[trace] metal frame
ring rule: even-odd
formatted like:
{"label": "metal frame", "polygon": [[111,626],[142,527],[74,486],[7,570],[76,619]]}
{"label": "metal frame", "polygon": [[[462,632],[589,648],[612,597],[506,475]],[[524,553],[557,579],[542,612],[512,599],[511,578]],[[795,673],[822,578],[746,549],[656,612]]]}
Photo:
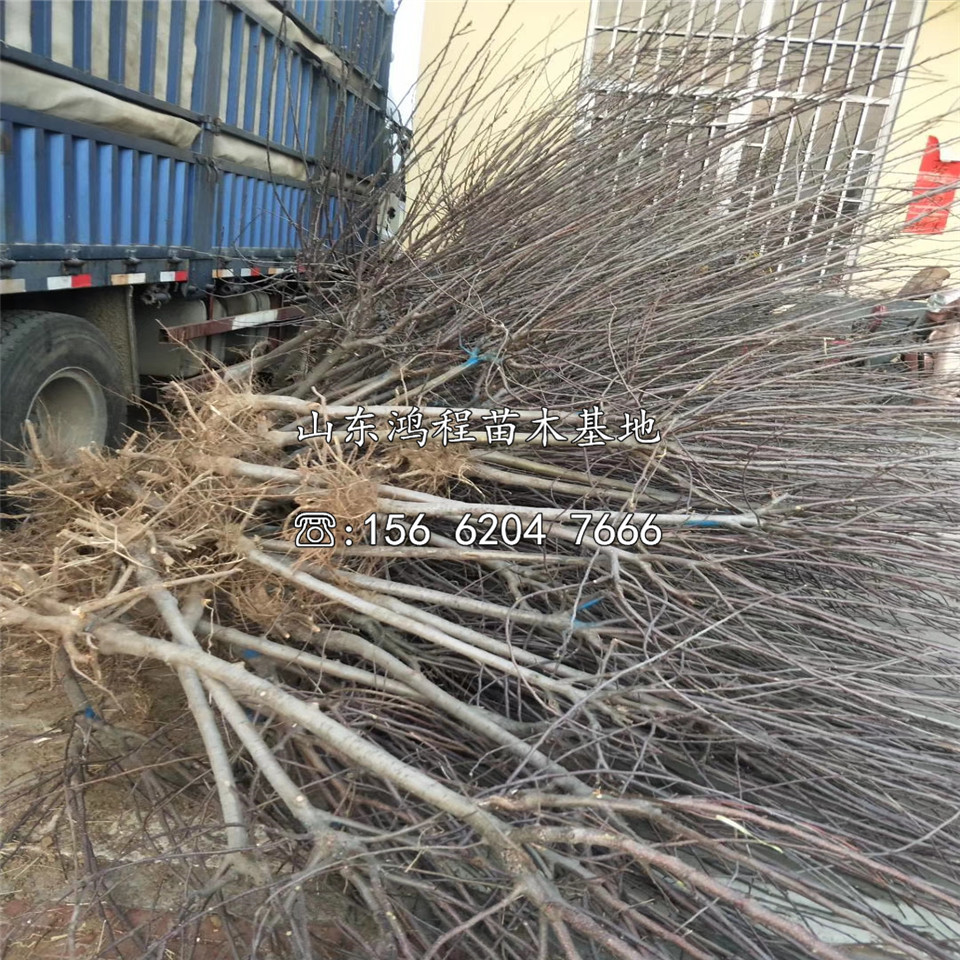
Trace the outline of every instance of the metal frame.
{"label": "metal frame", "polygon": [[[666,42],[678,42],[684,57],[692,40],[705,41],[707,52],[714,42],[730,43],[730,58],[720,83],[682,91],[695,98],[710,100],[720,89],[736,98],[724,121],[712,121],[728,142],[722,148],[716,170],[720,187],[737,182],[746,148],[755,151],[756,164],[773,159],[777,149],[771,142],[771,124],[764,124],[758,144],[735,132],[748,127],[758,101],[769,102],[771,112],[782,102],[808,102],[813,106],[804,144],[797,117],[791,114],[777,164],[774,192],[790,189],[795,200],[790,224],[811,234],[818,220],[868,206],[875,196],[879,169],[889,144],[903,88],[905,72],[911,61],[918,27],[923,18],[926,0],[886,0],[853,9],[861,14],[841,36],[835,23],[831,35],[818,26],[823,4],[816,4],[807,31],[795,33],[801,0],[791,0],[785,30],[772,31],[776,0],[690,0],[685,27],[679,28],[676,21],[667,30],[645,20],[653,3],[643,0],[637,24],[623,23],[624,2],[618,1],[612,24],[600,25],[600,0],[592,0],[584,63],[586,94],[606,92],[588,80],[601,43],[609,42],[609,61],[622,34],[636,34],[631,75],[636,78],[641,37],[656,37],[656,58],[653,69],[659,71]],[[871,55],[873,62],[865,92],[828,99],[804,84],[792,89],[785,84],[786,53],[803,50],[801,76],[809,71],[814,50],[826,51],[824,64],[816,63],[816,71],[823,70],[823,85],[838,75],[850,87]],[[814,161],[822,163],[824,173],[836,173],[842,184],[834,213],[824,209],[818,193],[807,225],[800,221],[799,207],[822,174],[812,173]],[[746,76],[736,91],[729,90],[736,43],[750,44]],[[898,51],[897,71],[884,97],[877,82],[891,70],[886,51]],[[851,145],[841,147],[841,137],[853,109],[860,109]],[[836,266],[835,240],[828,242],[820,274]],[[787,163],[792,158],[799,163],[795,186],[787,187]],[[775,81],[764,75],[771,47],[777,56]],[[617,91],[642,93],[643,79],[618,85]],[[893,35],[895,14],[906,22],[902,39]],[[752,3],[755,23],[744,28],[745,4]],[[722,12],[730,13],[733,29],[718,29]],[[868,16],[874,27],[880,26],[879,37],[866,39]],[[824,152],[814,156],[814,147],[826,137],[829,142]],[[755,179],[749,191],[749,202],[756,200],[759,180]],[[840,2],[837,23],[843,22],[848,0]],[[852,256],[845,255],[845,270],[854,267]],[[788,253],[789,236],[781,242],[785,258]],[[722,190],[724,206],[730,203],[729,190]],[[870,120],[880,133],[867,133]],[[846,51],[847,62],[841,65],[839,51]]]}
{"label": "metal frame", "polygon": [[[205,0],[199,10],[197,29],[200,48],[207,54],[197,61],[190,109],[153,96],[124,82],[122,59],[111,66],[111,79],[105,79],[0,41],[0,57],[94,89],[153,110],[193,122],[202,129],[191,150],[183,150],[159,142],[84,123],[52,117],[42,113],[0,104],[0,120],[29,128],[85,139],[154,157],[190,164],[199,175],[217,178],[229,173],[300,191],[309,190],[309,183],[238,163],[212,158],[214,137],[218,130],[274,153],[306,162],[309,181],[325,170],[320,160],[274,141],[271,136],[284,133],[274,122],[266,138],[218,120],[221,97],[222,64],[228,37],[227,22],[230,11],[238,10],[250,18],[250,11],[232,0]],[[175,247],[78,243],[8,243],[0,255],[0,293],[45,291],[50,277],[83,277],[83,286],[111,286],[111,278],[135,271],[151,284],[173,264],[189,261],[187,287],[206,289],[221,274],[231,273],[236,277],[266,274],[294,261],[297,251],[291,247],[266,248],[206,247],[206,238],[213,240],[219,190],[197,190],[191,220],[193,243]],[[260,27],[274,38],[279,48],[300,57],[343,94],[346,89],[324,63],[317,61],[261,23]],[[126,4],[121,0],[110,0],[110,55],[125,48]],[[381,92],[376,101],[353,95],[382,120],[385,130],[389,122],[384,94],[375,80],[351,70],[363,79],[367,89]],[[340,185],[359,194],[370,188],[369,178],[338,172]],[[328,129],[325,92],[312,104],[324,133]],[[176,97],[180,76],[179,67],[168,74],[165,93]],[[154,65],[141,65],[135,84],[143,88],[147,79],[155,79]],[[185,18],[183,5],[172,4],[171,21]],[[74,49],[91,49],[82,36],[74,36]],[[297,24],[311,36],[328,46],[308,24]],[[256,70],[250,72],[243,82],[257,84]],[[68,189],[63,200],[67,209],[75,199]],[[184,43],[181,29],[170,48]],[[31,15],[48,7],[40,3],[31,7]],[[174,51],[170,61],[178,65],[182,57]],[[86,18],[74,22],[83,33]],[[73,163],[70,148],[63,163]],[[136,207],[136,191],[127,202]],[[7,8],[0,2],[0,19]],[[38,37],[50,36],[38,28]]]}

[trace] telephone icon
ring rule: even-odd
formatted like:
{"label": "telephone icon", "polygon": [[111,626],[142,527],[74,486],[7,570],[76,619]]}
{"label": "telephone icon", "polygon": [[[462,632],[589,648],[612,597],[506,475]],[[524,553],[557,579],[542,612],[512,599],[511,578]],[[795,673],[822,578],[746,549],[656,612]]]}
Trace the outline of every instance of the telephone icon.
{"label": "telephone icon", "polygon": [[332,532],[336,526],[336,519],[332,514],[323,512],[302,512],[293,519],[297,532],[294,543],[298,547],[335,547],[335,540]]}

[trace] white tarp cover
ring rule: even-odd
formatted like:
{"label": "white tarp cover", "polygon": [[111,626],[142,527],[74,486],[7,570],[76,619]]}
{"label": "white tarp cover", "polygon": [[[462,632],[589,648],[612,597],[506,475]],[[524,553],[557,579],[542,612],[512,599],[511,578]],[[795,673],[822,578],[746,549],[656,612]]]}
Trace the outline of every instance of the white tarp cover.
{"label": "white tarp cover", "polygon": [[264,172],[299,180],[307,180],[307,169],[303,162],[292,157],[275,152],[269,152],[261,146],[247,142],[236,137],[224,134],[216,134],[213,145],[213,154],[215,158],[229,160]]}
{"label": "white tarp cover", "polygon": [[76,82],[63,79],[4,60],[0,65],[0,87],[4,103],[48,114],[55,117],[104,127],[124,133],[161,142],[182,149],[189,149],[200,132],[200,127],[186,120],[134,104]]}

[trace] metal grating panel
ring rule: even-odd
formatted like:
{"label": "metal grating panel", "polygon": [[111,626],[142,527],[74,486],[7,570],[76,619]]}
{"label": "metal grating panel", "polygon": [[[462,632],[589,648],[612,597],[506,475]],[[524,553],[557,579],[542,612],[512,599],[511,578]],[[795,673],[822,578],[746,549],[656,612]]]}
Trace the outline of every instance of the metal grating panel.
{"label": "metal grating panel", "polygon": [[[644,156],[655,153],[659,141],[661,163],[675,165],[680,184],[688,179],[738,205],[793,204],[790,234],[780,239],[786,257],[817,231],[818,221],[852,218],[869,202],[895,113],[913,35],[925,12],[922,0],[635,0],[593,0],[585,67],[589,79],[615,66],[617,80],[602,87],[588,81],[591,110],[603,110],[603,97],[631,96],[643,110],[644,90],[670,84],[676,76],[689,107],[686,117],[676,111],[660,130],[651,129],[648,143],[637,145]],[[823,258],[822,272],[833,271],[842,255],[839,230],[816,255]],[[727,141],[722,151],[705,153],[700,147],[719,135]],[[715,162],[712,170],[698,165],[711,154]]]}

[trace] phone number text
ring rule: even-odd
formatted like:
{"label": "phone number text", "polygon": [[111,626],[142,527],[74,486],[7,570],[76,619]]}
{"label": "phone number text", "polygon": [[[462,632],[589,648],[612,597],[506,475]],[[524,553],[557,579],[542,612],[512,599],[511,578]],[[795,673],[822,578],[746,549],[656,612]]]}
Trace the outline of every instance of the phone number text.
{"label": "phone number text", "polygon": [[[657,545],[663,536],[654,515],[647,515],[642,521],[630,515],[569,511],[562,520],[546,519],[540,513],[526,519],[515,513],[497,514],[491,513],[465,514],[458,520],[452,535],[456,543],[464,547],[513,546],[523,543],[544,544],[550,528],[561,527],[570,532],[562,538],[577,545],[587,545],[628,547]],[[361,541],[371,546],[428,546],[433,533],[422,512],[410,518],[404,514],[372,514],[356,526],[346,523],[341,528],[333,514],[305,510],[294,517],[295,545],[304,548],[333,548],[340,544],[349,547]]]}

